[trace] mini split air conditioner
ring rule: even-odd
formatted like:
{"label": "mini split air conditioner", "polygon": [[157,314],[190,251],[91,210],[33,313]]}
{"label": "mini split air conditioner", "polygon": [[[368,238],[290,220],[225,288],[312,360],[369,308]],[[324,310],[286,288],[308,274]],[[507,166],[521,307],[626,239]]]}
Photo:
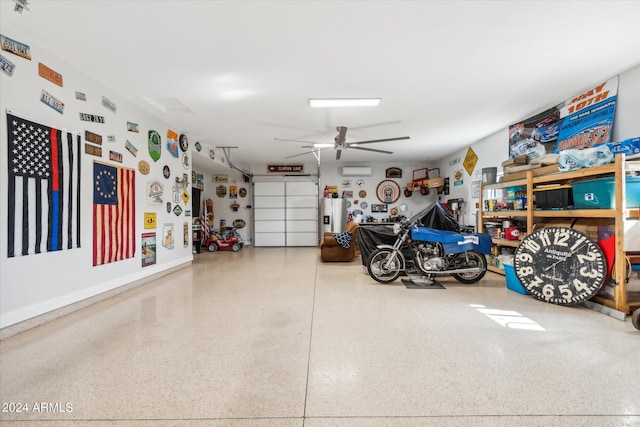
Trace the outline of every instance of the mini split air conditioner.
{"label": "mini split air conditioner", "polygon": [[342,170],[342,176],[370,176],[372,175],[372,171],[371,167],[356,167],[350,166],[348,167],[343,167]]}

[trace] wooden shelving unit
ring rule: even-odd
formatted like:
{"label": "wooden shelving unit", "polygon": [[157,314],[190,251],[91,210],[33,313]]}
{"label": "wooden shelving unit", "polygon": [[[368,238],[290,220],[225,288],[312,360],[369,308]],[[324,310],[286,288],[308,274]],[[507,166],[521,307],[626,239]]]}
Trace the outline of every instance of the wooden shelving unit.
{"label": "wooden shelving unit", "polygon": [[[484,223],[496,218],[525,218],[527,234],[532,233],[536,218],[605,218],[614,219],[616,240],[615,257],[617,264],[626,257],[624,241],[625,223],[629,221],[638,221],[640,217],[639,208],[627,209],[587,209],[565,210],[534,210],[533,191],[538,185],[547,184],[564,184],[583,179],[607,176],[615,176],[615,207],[625,207],[626,184],[625,175],[627,171],[640,171],[640,161],[625,161],[624,155],[617,155],[614,162],[610,164],[568,172],[561,172],[535,176],[532,170],[528,171],[525,179],[520,179],[481,186],[479,205],[481,210],[478,221],[479,230],[484,230]],[[501,189],[517,186],[526,186],[527,202],[527,209],[519,211],[510,210],[494,211],[484,211],[484,190]],[[614,268],[613,277],[615,283],[613,299],[597,296],[592,301],[628,314],[635,308],[640,307],[640,301],[635,298],[628,298],[626,286],[626,268]],[[517,246],[520,242],[494,238],[492,243],[502,246]],[[488,269],[492,271],[498,270],[494,265]]]}

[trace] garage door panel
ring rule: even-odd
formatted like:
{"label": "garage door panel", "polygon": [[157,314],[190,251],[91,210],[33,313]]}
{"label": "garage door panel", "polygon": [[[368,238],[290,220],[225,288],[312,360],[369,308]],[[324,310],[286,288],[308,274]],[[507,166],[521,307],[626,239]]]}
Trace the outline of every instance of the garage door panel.
{"label": "garage door panel", "polygon": [[286,209],[286,216],[287,220],[313,220],[318,221],[318,212],[316,208],[300,209]]}
{"label": "garage door panel", "polygon": [[254,197],[254,208],[258,209],[265,208],[281,208],[285,207],[285,196],[264,196],[266,197],[258,196]]}
{"label": "garage door panel", "polygon": [[318,228],[318,224],[317,221],[288,221],[287,224],[286,231],[289,233],[294,232],[317,232]]}
{"label": "garage door panel", "polygon": [[255,221],[255,228],[256,232],[285,232],[285,221]]}
{"label": "garage door panel", "polygon": [[256,209],[254,213],[254,218],[256,221],[265,220],[284,220],[285,216],[285,210],[282,208],[273,208],[269,209]]}
{"label": "garage door panel", "polygon": [[270,196],[279,195],[284,196],[285,192],[285,182],[254,182],[254,190],[255,194],[262,196]]}
{"label": "garage door panel", "polygon": [[286,201],[286,208],[314,208],[317,206],[318,200],[316,196],[287,196]]}
{"label": "garage door panel", "polygon": [[317,233],[313,232],[314,233],[287,233],[287,246],[317,246],[318,242]]}
{"label": "garage door panel", "polygon": [[255,232],[255,239],[254,246],[285,246],[285,233],[261,233]]}

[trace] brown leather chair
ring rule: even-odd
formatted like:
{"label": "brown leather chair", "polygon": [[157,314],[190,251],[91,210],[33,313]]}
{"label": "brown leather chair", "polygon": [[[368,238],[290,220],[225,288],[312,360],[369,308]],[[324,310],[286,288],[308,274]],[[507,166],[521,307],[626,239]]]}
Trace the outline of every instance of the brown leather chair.
{"label": "brown leather chair", "polygon": [[347,223],[344,232],[351,232],[351,239],[349,248],[345,248],[340,245],[334,236],[335,233],[325,232],[323,240],[320,247],[321,251],[321,260],[325,262],[344,261],[351,261],[360,254],[357,248],[357,244],[359,224],[353,221]]}

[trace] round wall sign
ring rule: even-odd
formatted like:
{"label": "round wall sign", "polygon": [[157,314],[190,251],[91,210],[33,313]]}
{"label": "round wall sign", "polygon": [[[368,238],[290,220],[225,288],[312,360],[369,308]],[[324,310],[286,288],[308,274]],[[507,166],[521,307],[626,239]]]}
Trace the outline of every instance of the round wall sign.
{"label": "round wall sign", "polygon": [[367,194],[365,190],[360,190],[358,194],[360,198],[365,198]]}
{"label": "round wall sign", "polygon": [[360,203],[360,206],[362,209],[366,209],[368,207],[368,203],[364,201]]}
{"label": "round wall sign", "polygon": [[179,143],[180,149],[184,152],[186,152],[188,148],[188,140],[186,135],[182,134],[179,137]]}
{"label": "round wall sign", "polygon": [[222,198],[226,196],[227,192],[227,187],[223,185],[220,185],[216,187],[216,193],[218,197]]}
{"label": "round wall sign", "polygon": [[564,305],[580,303],[591,298],[599,291],[605,280],[607,267],[603,253],[599,246],[585,234],[574,229],[563,227],[545,227],[527,236],[516,249],[514,257],[514,269],[519,280],[532,296],[540,300],[551,303]]}
{"label": "round wall sign", "polygon": [[379,200],[383,203],[388,204],[396,202],[399,199],[401,192],[400,186],[394,181],[390,180],[382,180],[378,185],[376,190],[376,194]]}
{"label": "round wall sign", "polygon": [[142,175],[146,175],[149,174],[150,170],[150,166],[148,162],[144,160],[140,160],[138,163],[138,169]]}

